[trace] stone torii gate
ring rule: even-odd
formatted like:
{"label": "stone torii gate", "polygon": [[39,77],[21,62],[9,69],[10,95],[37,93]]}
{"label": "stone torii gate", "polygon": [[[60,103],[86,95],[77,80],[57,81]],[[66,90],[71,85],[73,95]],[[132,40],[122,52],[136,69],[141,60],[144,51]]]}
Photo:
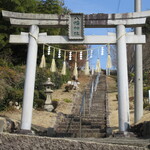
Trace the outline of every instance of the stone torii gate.
{"label": "stone torii gate", "polygon": [[126,48],[126,44],[141,44],[145,43],[145,35],[132,35],[126,34],[125,27],[137,27],[141,26],[145,24],[146,18],[150,16],[150,11],[130,13],[124,14],[97,14],[85,15],[85,28],[93,28],[114,27],[117,31],[116,35],[100,36],[87,36],[83,39],[77,40],[69,40],[68,36],[47,36],[46,33],[39,33],[39,27],[67,27],[68,25],[69,15],[44,14],[19,13],[6,11],[2,11],[2,15],[7,19],[10,19],[10,22],[12,25],[24,27],[29,27],[30,29],[29,33],[21,33],[21,35],[10,35],[10,43],[28,44],[27,64],[24,90],[23,105],[22,117],[21,130],[31,130],[32,110],[33,105],[34,87],[36,67],[37,55],[38,44],[46,44],[44,43],[53,44],[97,44],[95,45],[102,44],[117,44],[117,49],[118,71],[118,90],[119,112],[119,130],[124,132],[128,130],[129,124],[129,105],[128,84],[127,61]]}

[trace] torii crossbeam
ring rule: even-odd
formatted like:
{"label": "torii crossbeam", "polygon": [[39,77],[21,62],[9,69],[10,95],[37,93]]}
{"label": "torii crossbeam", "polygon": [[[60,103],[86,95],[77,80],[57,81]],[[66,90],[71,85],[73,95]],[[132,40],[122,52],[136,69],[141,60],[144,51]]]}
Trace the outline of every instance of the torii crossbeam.
{"label": "torii crossbeam", "polygon": [[85,36],[85,40],[68,40],[68,36],[48,36],[45,34],[39,34],[39,27],[68,27],[68,21],[69,15],[44,14],[19,13],[7,11],[2,11],[2,14],[5,18],[10,19],[11,24],[17,26],[26,27],[30,27],[29,33],[23,33],[20,35],[10,35],[10,43],[17,43],[28,44],[28,51],[26,73],[24,90],[23,105],[22,119],[21,128],[23,130],[31,130],[32,111],[33,103],[34,86],[35,78],[36,67],[37,53],[38,44],[42,44],[46,43],[53,44],[104,44],[108,43],[113,44],[117,44],[118,62],[118,90],[119,112],[119,130],[125,132],[123,131],[128,131],[129,123],[129,105],[128,84],[127,61],[126,44],[141,44],[145,43],[145,36],[141,35],[142,36],[132,35],[126,35],[125,27],[136,27],[144,25],[147,17],[150,17],[150,11],[140,12],[121,14],[95,14],[85,15],[85,28],[101,28],[106,27],[104,28],[114,27],[117,31],[116,36],[112,35],[104,36]]}

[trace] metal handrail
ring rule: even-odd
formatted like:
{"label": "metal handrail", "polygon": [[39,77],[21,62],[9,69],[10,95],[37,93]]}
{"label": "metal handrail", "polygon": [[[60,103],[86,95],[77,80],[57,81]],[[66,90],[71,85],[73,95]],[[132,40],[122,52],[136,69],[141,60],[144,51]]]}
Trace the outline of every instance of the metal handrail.
{"label": "metal handrail", "polygon": [[[96,78],[94,74],[94,77],[91,82],[90,85],[90,90],[89,105],[89,116],[91,113],[91,109],[93,97],[93,93],[97,90],[98,83],[99,83],[100,74],[99,72],[96,76]],[[82,129],[82,113],[84,117],[85,115],[85,103],[87,96],[87,94],[85,90],[84,93],[82,97],[82,100],[79,115],[80,113],[80,137],[81,139]]]}
{"label": "metal handrail", "polygon": [[94,90],[96,91],[97,90],[98,82],[99,84],[100,73],[98,73],[96,77],[95,82]]}
{"label": "metal handrail", "polygon": [[95,80],[93,80],[91,84],[90,91],[89,104],[89,116],[90,114],[92,104],[93,96],[94,88],[94,84]]}
{"label": "metal handrail", "polygon": [[80,117],[82,114],[83,113],[85,117],[85,105],[86,95],[86,91],[84,91],[84,93],[82,97],[82,101],[80,109]]}

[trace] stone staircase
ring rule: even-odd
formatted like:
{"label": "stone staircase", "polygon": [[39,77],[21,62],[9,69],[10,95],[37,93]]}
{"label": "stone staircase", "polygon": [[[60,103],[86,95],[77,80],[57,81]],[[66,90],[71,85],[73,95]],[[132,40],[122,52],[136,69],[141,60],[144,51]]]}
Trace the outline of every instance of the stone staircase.
{"label": "stone staircase", "polygon": [[55,136],[58,137],[72,137],[74,138],[79,137],[86,138],[93,137],[95,138],[106,137],[107,117],[107,110],[106,103],[107,105],[106,86],[106,76],[102,74],[101,73],[99,82],[97,86],[97,90],[93,92],[93,98],[92,100],[90,110],[89,108],[90,102],[89,104],[90,92],[90,84],[85,90],[86,94],[84,106],[85,109],[83,110],[82,114],[82,116],[80,111],[81,105],[81,100],[77,105],[76,103],[72,114],[70,115],[64,115],[64,114],[59,118],[59,122],[55,130]]}

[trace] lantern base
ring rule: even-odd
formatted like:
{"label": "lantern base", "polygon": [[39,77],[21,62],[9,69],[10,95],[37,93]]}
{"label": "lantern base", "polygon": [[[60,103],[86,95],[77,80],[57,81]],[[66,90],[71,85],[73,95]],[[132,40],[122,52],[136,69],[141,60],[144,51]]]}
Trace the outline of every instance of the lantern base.
{"label": "lantern base", "polygon": [[44,105],[44,109],[49,112],[52,112],[54,108],[53,105],[49,105],[51,104],[47,105]]}

